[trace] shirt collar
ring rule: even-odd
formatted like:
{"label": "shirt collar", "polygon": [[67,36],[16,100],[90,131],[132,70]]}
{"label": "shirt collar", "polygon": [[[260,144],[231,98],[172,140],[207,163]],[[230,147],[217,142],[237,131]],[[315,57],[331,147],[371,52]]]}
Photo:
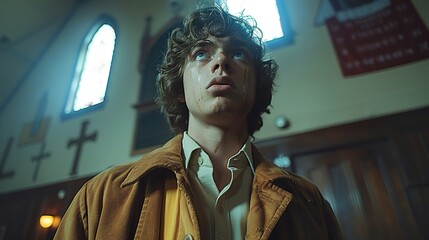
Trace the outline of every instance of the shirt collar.
{"label": "shirt collar", "polygon": [[[183,135],[182,143],[184,156],[185,165],[185,169],[188,169],[189,163],[193,154],[198,154],[199,151],[203,151],[196,141],[195,143],[195,141],[186,133],[188,132],[184,132]],[[252,155],[252,146],[250,140],[250,136],[246,141],[242,147],[234,156],[236,156],[242,152],[244,153],[251,169],[254,174],[255,172],[254,165]]]}
{"label": "shirt collar", "polygon": [[[145,175],[149,173],[151,170],[158,169],[166,169],[177,173],[178,174],[183,174],[184,166],[183,139],[183,134],[180,133],[161,147],[151,152],[147,153],[139,160],[128,165],[124,165],[128,170],[124,171],[125,178],[121,184],[121,188],[128,186],[137,182]],[[271,162],[265,159],[253,144],[248,144],[248,149],[251,149],[251,154],[246,154],[246,156],[252,156],[251,166],[255,167],[255,179],[259,179],[257,185],[265,185],[281,179],[290,179],[290,181],[295,182],[296,178],[294,175],[276,166]]]}

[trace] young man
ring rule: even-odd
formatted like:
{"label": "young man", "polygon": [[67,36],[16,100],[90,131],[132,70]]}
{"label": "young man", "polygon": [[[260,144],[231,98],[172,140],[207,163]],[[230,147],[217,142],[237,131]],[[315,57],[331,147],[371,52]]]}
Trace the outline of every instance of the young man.
{"label": "young man", "polygon": [[279,168],[263,158],[256,148],[251,144],[250,139],[262,125],[261,113],[267,112],[271,101],[274,80],[278,66],[274,60],[265,58],[263,46],[258,29],[250,24],[243,18],[234,17],[217,6],[196,9],[184,22],[184,26],[173,31],[169,40],[168,49],[157,82],[159,96],[158,100],[172,128],[179,134],[160,148],[146,155],[139,161],[126,165],[115,167],[100,174],[85,184],[77,195],[66,213],[56,234],[56,239],[313,239],[342,239],[338,225],[330,206],[311,182]]}

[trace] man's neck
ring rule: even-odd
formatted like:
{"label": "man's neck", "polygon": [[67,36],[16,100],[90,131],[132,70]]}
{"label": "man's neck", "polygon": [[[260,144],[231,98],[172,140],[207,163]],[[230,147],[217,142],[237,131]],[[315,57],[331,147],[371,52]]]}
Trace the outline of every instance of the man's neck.
{"label": "man's neck", "polygon": [[227,185],[231,178],[230,170],[227,167],[227,160],[239,151],[248,138],[247,127],[245,123],[235,124],[233,126],[221,127],[213,125],[201,124],[190,119],[188,129],[188,135],[195,140],[210,157],[213,167],[213,177],[219,192]]}
{"label": "man's neck", "polygon": [[234,124],[234,126],[222,127],[204,124],[200,124],[200,122],[191,120],[188,129],[188,135],[198,143],[209,156],[213,163],[214,167],[226,167],[226,163],[229,158],[238,152],[246,141],[248,137],[247,128],[246,124]]}

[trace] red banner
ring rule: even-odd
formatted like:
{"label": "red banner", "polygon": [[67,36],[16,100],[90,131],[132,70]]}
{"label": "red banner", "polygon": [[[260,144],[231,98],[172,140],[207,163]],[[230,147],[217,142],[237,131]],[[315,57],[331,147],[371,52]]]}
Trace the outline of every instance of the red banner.
{"label": "red banner", "polygon": [[427,58],[429,57],[429,32],[410,1],[408,0],[391,0],[389,6],[371,15],[356,19],[339,21],[335,16],[326,20],[330,35],[332,41],[344,76],[349,76],[382,69],[415,61]]}

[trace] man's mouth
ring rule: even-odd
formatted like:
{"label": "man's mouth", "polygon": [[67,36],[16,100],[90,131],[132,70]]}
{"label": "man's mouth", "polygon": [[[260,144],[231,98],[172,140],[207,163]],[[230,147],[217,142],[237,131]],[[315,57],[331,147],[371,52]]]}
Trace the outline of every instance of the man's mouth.
{"label": "man's mouth", "polygon": [[235,85],[233,81],[230,77],[226,76],[219,76],[214,78],[207,84],[206,89],[212,88],[216,90],[222,90],[235,89]]}

